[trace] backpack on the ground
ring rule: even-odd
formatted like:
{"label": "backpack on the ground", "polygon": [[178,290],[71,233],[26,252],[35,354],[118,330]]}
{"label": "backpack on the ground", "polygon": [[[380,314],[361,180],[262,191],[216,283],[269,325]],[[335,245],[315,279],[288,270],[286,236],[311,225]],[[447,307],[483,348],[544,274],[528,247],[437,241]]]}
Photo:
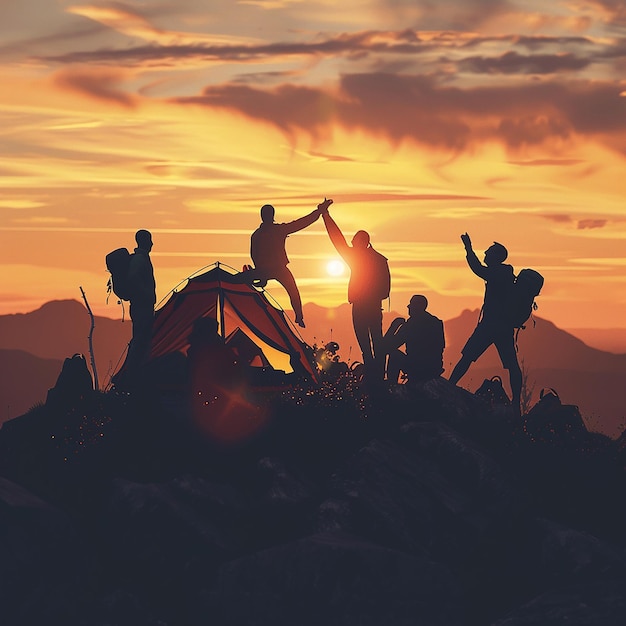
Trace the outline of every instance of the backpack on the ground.
{"label": "backpack on the ground", "polygon": [[107,269],[111,275],[107,284],[107,291],[110,296],[111,290],[121,300],[130,301],[132,294],[128,278],[131,259],[133,255],[125,248],[119,248],[106,255],[105,260]]}
{"label": "backpack on the ground", "polygon": [[534,299],[539,295],[544,283],[544,278],[540,273],[532,269],[522,269],[517,276],[512,288],[509,299],[509,306],[510,320],[514,328],[524,328],[524,325],[537,307]]}
{"label": "backpack on the ground", "polygon": [[46,401],[46,405],[51,406],[71,406],[73,403],[90,395],[94,388],[93,379],[88,367],[84,355],[80,353],[76,353],[71,357],[65,358],[61,371],[54,387],[48,390]]}
{"label": "backpack on the ground", "polygon": [[503,386],[501,377],[496,375],[489,379],[485,379],[478,389],[473,394],[483,399],[491,405],[506,405],[510,404],[510,400]]}
{"label": "backpack on the ground", "polygon": [[524,417],[524,430],[531,440],[544,442],[555,443],[571,441],[587,435],[587,430],[579,409],[576,405],[563,404],[557,392],[551,388],[543,388],[540,393],[540,399]]}
{"label": "backpack on the ground", "polygon": [[391,284],[391,278],[387,258],[370,246],[372,260],[370,269],[371,275],[371,293],[381,300],[384,300],[389,297]]}

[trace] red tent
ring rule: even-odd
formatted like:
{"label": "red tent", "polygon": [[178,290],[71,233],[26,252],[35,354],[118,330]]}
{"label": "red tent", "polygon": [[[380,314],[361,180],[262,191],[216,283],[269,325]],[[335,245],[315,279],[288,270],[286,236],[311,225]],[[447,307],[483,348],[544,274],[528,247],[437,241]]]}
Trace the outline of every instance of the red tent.
{"label": "red tent", "polygon": [[236,337],[240,330],[257,345],[274,368],[288,371],[300,371],[316,380],[317,376],[308,355],[312,352],[294,332],[282,311],[271,304],[265,293],[242,281],[243,274],[228,271],[218,262],[212,269],[191,277],[181,289],[173,291],[167,302],[156,311],[151,354],[152,360],[176,352],[186,353],[190,344],[189,340],[195,320],[204,317],[213,317],[219,324],[219,334],[224,338]]}

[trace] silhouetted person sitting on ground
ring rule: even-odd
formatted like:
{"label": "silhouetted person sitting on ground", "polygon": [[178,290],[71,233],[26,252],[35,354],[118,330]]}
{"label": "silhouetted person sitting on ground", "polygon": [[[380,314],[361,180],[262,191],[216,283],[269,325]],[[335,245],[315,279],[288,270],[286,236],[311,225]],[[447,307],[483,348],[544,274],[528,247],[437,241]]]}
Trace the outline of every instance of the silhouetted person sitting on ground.
{"label": "silhouetted person sitting on ground", "polygon": [[137,231],[135,238],[137,246],[130,258],[128,277],[131,297],[129,310],[132,323],[132,334],[126,366],[131,384],[136,384],[141,377],[145,366],[150,354],[154,316],[154,308],[156,301],[156,286],[150,254],[153,245],[151,233],[144,229]]}
{"label": "silhouetted person sitting on ground", "polygon": [[189,380],[194,403],[202,405],[206,402],[211,402],[219,391],[232,388],[242,381],[242,370],[234,350],[225,344],[225,340],[218,332],[218,323],[216,319],[211,317],[206,317],[195,320],[189,340],[190,344],[187,354]]}
{"label": "silhouetted person sitting on ground", "polygon": [[522,382],[522,375],[517,358],[514,327],[509,318],[508,304],[515,279],[513,267],[504,263],[508,255],[507,249],[501,244],[496,242],[485,251],[484,266],[479,260],[472,248],[470,237],[466,232],[461,238],[465,246],[467,262],[471,270],[485,281],[485,295],[479,323],[463,348],[461,358],[455,367],[450,377],[450,381],[456,384],[468,370],[472,362],[476,361],[491,344],[495,345],[504,368],[508,370],[511,389],[513,407],[519,411]]}
{"label": "silhouetted person sitting on ground", "polygon": [[196,320],[190,336],[190,346],[187,353],[188,359],[190,401],[191,416],[196,427],[212,438],[225,441],[234,441],[246,436],[261,426],[264,419],[263,412],[259,406],[251,402],[248,397],[249,388],[244,367],[233,349],[225,343],[225,339],[218,332],[218,323],[214,318],[209,317]]}
{"label": "silhouetted person sitting on ground", "polygon": [[382,300],[389,296],[390,284],[390,277],[387,259],[371,247],[369,234],[362,230],[357,231],[349,245],[340,229],[327,211],[333,200],[324,200],[323,219],[331,241],[350,269],[350,276],[348,288],[348,299],[352,306],[352,315],[354,330],[362,355],[364,365],[370,370],[375,366],[376,358],[380,355],[380,379],[384,366],[381,346],[382,336]]}
{"label": "silhouetted person sitting on ground", "polygon": [[[443,352],[445,345],[443,321],[425,310],[428,304],[427,298],[422,295],[413,295],[407,307],[409,315],[407,320],[401,317],[394,319],[384,337],[384,346],[389,355],[387,370],[387,379],[393,383],[397,383],[401,370],[413,382],[431,379],[440,376],[443,372]],[[406,352],[402,352],[398,348],[404,344]]]}
{"label": "silhouetted person sitting on ground", "polygon": [[251,270],[249,278],[258,281],[263,286],[270,279],[276,280],[283,285],[289,295],[291,304],[295,314],[295,323],[304,328],[301,298],[294,278],[287,266],[289,262],[285,247],[287,236],[303,229],[314,223],[320,216],[322,203],[318,208],[307,215],[287,223],[274,223],[275,211],[273,205],[265,204],[260,211],[262,223],[252,235],[250,252],[255,268]]}

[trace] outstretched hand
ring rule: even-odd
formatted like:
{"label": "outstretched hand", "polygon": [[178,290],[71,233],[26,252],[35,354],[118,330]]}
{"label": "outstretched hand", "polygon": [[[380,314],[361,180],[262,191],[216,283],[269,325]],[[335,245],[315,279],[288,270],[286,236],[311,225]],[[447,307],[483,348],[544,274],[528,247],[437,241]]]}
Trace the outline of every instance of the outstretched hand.
{"label": "outstretched hand", "polygon": [[317,207],[321,214],[327,213],[328,211],[329,206],[333,203],[333,199],[327,199],[325,198],[323,202],[319,203]]}
{"label": "outstretched hand", "polygon": [[467,232],[461,235],[461,239],[465,247],[468,251],[472,249],[472,245],[470,237],[468,233]]}

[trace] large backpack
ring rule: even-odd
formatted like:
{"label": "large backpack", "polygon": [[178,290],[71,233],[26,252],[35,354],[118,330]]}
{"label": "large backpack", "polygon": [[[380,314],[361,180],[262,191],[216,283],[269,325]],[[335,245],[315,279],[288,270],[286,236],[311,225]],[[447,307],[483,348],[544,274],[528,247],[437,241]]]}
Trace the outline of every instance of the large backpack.
{"label": "large backpack", "polygon": [[522,328],[533,312],[537,307],[534,299],[539,295],[544,283],[544,278],[540,273],[532,269],[522,269],[517,276],[512,288],[509,299],[509,310],[510,320],[514,328]]}
{"label": "large backpack", "polygon": [[107,290],[109,294],[111,291],[121,300],[129,301],[132,295],[132,291],[129,282],[129,269],[132,256],[126,248],[119,248],[106,255],[105,260],[107,268],[111,275],[107,284]]}
{"label": "large backpack", "polygon": [[380,300],[384,300],[389,297],[391,284],[391,278],[387,258],[378,252],[370,246],[371,253],[371,292],[377,296]]}

